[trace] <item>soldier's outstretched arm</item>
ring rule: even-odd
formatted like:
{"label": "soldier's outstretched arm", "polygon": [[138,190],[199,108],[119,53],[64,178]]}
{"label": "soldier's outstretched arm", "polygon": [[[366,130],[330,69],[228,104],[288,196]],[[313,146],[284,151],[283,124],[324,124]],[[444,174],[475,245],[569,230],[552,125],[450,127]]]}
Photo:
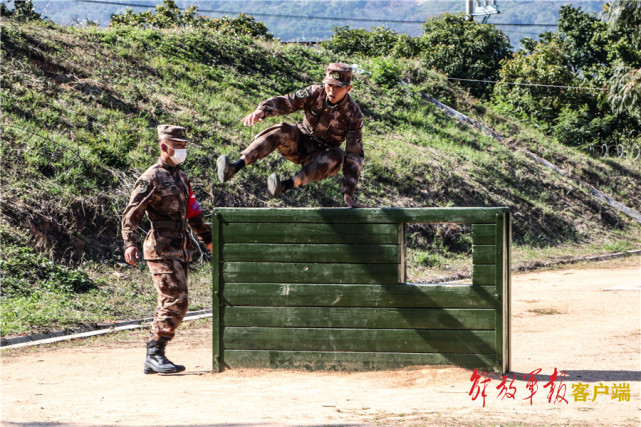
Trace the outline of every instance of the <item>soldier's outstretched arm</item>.
{"label": "soldier's outstretched arm", "polygon": [[241,119],[241,122],[242,120],[244,126],[250,127],[254,125],[257,121],[262,121],[264,117],[264,112],[261,110],[255,110],[255,111]]}
{"label": "soldier's outstretched arm", "polygon": [[352,198],[357,186],[360,175],[364,162],[364,155],[362,143],[362,135],[363,119],[358,119],[348,131],[346,137],[346,143],[345,158],[343,164],[343,185],[342,192],[344,196],[345,203],[350,207],[361,207],[353,201]]}
{"label": "soldier's outstretched arm", "polygon": [[256,121],[260,121],[267,117],[272,117],[289,114],[304,109],[310,97],[317,91],[322,90],[321,86],[313,85],[299,90],[294,93],[282,96],[275,96],[260,103],[254,112],[246,116],[241,120],[245,126],[252,126]]}

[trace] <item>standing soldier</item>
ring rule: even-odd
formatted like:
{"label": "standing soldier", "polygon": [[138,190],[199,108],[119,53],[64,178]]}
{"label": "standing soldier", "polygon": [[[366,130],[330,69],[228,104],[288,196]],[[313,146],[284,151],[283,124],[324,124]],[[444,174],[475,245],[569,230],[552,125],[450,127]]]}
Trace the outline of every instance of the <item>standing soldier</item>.
{"label": "standing soldier", "polygon": [[206,225],[198,203],[193,193],[188,176],[177,166],[185,160],[187,140],[184,127],[165,125],[159,125],[158,129],[160,156],[158,162],[141,175],[137,181],[122,219],[122,236],[124,240],[125,261],[134,266],[139,254],[137,243],[137,230],[145,211],[152,226],[143,244],[143,253],[149,267],[158,295],[158,302],[151,330],[151,338],[147,343],[147,354],[144,366],[144,374],[182,372],[186,367],[174,364],[165,357],[165,347],[174,336],[176,329],[182,321],[188,309],[188,263],[192,260],[193,247],[187,232],[187,224],[211,252],[212,248],[212,237],[210,227]]}
{"label": "standing soldier", "polygon": [[[313,85],[286,96],[276,96],[261,103],[255,111],[242,119],[244,126],[250,126],[264,118],[288,114],[300,110],[304,110],[304,120],[294,125],[283,123],[270,127],[256,135],[249,146],[242,152],[239,160],[233,163],[224,155],[217,159],[217,171],[220,182],[226,182],[245,166],[265,157],[277,149],[285,158],[294,163],[302,165],[302,169],[292,177],[283,181],[274,173],[269,176],[267,183],[267,195],[271,198],[278,196],[289,189],[327,178],[337,173],[343,167],[343,184],[342,189],[345,203],[350,207],[361,207],[352,200],[364,161],[362,138],[363,116],[358,106],[347,93],[351,91],[352,67],[341,63],[332,63],[327,67],[324,85]],[[345,152],[339,147],[346,140]]]}

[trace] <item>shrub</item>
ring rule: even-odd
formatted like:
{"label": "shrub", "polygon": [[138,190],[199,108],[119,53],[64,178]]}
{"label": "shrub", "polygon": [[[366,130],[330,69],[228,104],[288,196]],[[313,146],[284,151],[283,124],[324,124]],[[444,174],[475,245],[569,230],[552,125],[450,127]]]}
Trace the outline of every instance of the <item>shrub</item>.
{"label": "shrub", "polygon": [[373,62],[371,74],[372,80],[381,86],[388,88],[392,88],[398,84],[401,68],[393,58],[385,57],[373,59]]}
{"label": "shrub", "polygon": [[393,31],[382,26],[374,28],[370,31],[363,29],[351,29],[347,25],[342,27],[334,27],[334,32],[329,40],[322,42],[321,46],[335,53],[339,54],[350,55],[359,54],[372,57],[388,55],[393,51],[399,39],[399,35]]}
{"label": "shrub", "polygon": [[555,134],[560,142],[568,145],[581,146],[588,146],[592,144],[596,138],[598,132],[594,127],[595,124],[591,118],[587,104],[576,109],[568,107],[564,107],[556,120],[556,123],[553,129]]}
{"label": "shrub", "polygon": [[244,35],[257,38],[272,39],[273,35],[269,33],[267,27],[261,22],[256,21],[253,17],[241,13],[237,18],[230,18],[225,16],[221,18],[211,18],[207,16],[197,15],[197,6],[191,6],[181,12],[174,0],[165,0],[163,5],[156,6],[155,13],[149,11],[134,13],[131,9],[127,9],[125,13],[112,15],[109,26],[114,27],[161,28],[179,28],[184,27],[212,29],[230,35]]}
{"label": "shrub", "polygon": [[9,234],[6,230],[2,230],[3,250],[0,259],[0,272],[2,283],[2,297],[27,296],[38,291],[48,291],[58,293],[84,293],[98,287],[85,273],[62,266],[56,263],[22,243],[11,242]]}

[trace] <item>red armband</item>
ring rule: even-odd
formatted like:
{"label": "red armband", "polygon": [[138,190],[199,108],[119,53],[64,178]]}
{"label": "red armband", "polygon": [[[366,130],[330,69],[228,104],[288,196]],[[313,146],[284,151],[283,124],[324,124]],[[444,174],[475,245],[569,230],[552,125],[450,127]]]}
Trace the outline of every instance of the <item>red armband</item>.
{"label": "red armband", "polygon": [[196,199],[190,184],[188,184],[189,186],[189,197],[187,211],[187,219],[192,218],[201,213],[201,212],[198,201]]}

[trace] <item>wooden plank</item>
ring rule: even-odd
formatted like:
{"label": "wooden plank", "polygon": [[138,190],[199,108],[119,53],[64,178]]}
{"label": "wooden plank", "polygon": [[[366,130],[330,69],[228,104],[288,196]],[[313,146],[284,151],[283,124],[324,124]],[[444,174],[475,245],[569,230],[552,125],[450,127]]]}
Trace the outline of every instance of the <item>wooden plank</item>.
{"label": "wooden plank", "polygon": [[477,265],[484,264],[496,264],[496,245],[473,245],[473,251],[472,249],[473,259],[473,264]]}
{"label": "wooden plank", "polygon": [[398,272],[398,264],[348,264],[282,263],[224,262],[223,267],[224,283],[240,282],[255,283],[324,283],[391,284],[396,283]]}
{"label": "wooden plank", "polygon": [[495,329],[495,309],[418,309],[331,307],[245,307],[226,307],[225,312],[224,323],[226,327],[285,327],[308,328],[353,328],[376,329],[462,329],[491,330]]}
{"label": "wooden plank", "polygon": [[388,307],[463,308],[495,308],[495,287],[463,285],[410,285],[400,284],[384,285],[292,284],[276,283],[272,284],[228,283],[225,287],[225,301],[228,305],[239,306],[245,305],[256,306],[304,306],[367,307]]}
{"label": "wooden plank", "polygon": [[496,245],[496,224],[472,224],[472,237],[473,245]]}
{"label": "wooden plank", "polygon": [[506,209],[504,208],[469,207],[471,208],[451,207],[453,208],[364,208],[360,209],[338,208],[216,208],[214,212],[219,212],[225,222],[271,222],[294,223],[429,223],[457,223],[494,224],[496,212],[500,212]]}
{"label": "wooden plank", "polygon": [[496,273],[497,269],[495,265],[473,265],[472,270],[472,281],[474,285],[491,285],[496,286]]}
{"label": "wooden plank", "polygon": [[393,369],[422,365],[454,365],[469,368],[475,368],[489,370],[494,362],[494,354],[453,354],[419,353],[345,352],[290,351],[258,350],[226,350],[226,362],[230,368],[258,368],[316,370],[349,371]]}
{"label": "wooden plank", "polygon": [[366,329],[265,328],[255,327],[225,327],[223,339],[225,350],[279,350],[302,351],[338,351],[383,352],[434,353],[461,353],[470,354],[495,352],[495,331],[447,330]]}
{"label": "wooden plank", "polygon": [[223,245],[222,254],[223,260],[229,262],[304,262],[331,263],[335,262],[344,263],[398,263],[399,251],[397,245],[378,245],[314,244],[273,244],[251,243],[229,243]]}
{"label": "wooden plank", "polygon": [[221,372],[223,367],[222,334],[222,326],[221,322],[222,318],[221,307],[221,295],[222,272],[221,268],[220,229],[220,214],[214,214],[212,224],[212,285],[212,328],[213,372]]}
{"label": "wooden plank", "polygon": [[225,223],[222,227],[222,237],[223,243],[312,243],[317,244],[322,243],[355,244],[397,244],[397,224],[344,224],[300,223]]}

